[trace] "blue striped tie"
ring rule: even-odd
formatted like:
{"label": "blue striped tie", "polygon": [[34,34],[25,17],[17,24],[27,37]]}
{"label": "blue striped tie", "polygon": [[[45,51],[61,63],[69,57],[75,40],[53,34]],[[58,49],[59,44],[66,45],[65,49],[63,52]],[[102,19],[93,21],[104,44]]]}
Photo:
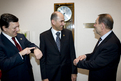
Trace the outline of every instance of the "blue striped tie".
{"label": "blue striped tie", "polygon": [[60,32],[57,32],[56,35],[57,35],[56,39],[56,43],[59,51],[60,51],[60,39],[59,35],[60,37]]}

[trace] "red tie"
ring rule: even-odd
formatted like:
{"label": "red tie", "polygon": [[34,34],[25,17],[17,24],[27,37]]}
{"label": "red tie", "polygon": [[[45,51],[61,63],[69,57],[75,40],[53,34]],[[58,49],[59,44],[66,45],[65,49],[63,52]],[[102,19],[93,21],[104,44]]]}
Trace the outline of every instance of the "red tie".
{"label": "red tie", "polygon": [[22,49],[20,45],[16,42],[15,37],[12,37],[12,39],[14,42],[19,51],[23,50]]}

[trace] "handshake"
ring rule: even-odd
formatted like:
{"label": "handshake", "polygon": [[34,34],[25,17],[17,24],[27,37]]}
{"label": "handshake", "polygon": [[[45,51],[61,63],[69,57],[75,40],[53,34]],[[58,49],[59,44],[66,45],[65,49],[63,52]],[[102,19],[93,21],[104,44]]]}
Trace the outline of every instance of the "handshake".
{"label": "handshake", "polygon": [[80,61],[86,59],[86,55],[80,55],[78,58],[74,59],[73,64],[76,66],[78,63],[80,59]]}

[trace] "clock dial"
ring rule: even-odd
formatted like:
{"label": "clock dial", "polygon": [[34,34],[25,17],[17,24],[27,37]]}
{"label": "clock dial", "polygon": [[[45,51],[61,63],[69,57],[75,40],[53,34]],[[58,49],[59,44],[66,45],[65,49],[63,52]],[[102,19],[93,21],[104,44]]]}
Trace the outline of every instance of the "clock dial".
{"label": "clock dial", "polygon": [[62,6],[58,8],[57,11],[61,12],[64,16],[65,21],[67,21],[71,18],[72,14],[72,12],[70,8],[66,6]]}
{"label": "clock dial", "polygon": [[65,25],[64,28],[67,29],[71,30],[73,35],[73,39],[74,37],[74,28],[75,30],[74,25],[74,3],[54,3],[54,11],[58,11],[62,13],[64,16],[65,21]]}

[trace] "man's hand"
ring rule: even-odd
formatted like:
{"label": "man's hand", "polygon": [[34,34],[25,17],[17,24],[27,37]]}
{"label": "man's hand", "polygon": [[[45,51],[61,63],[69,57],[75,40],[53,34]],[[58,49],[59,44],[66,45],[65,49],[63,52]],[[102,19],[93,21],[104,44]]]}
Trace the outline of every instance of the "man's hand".
{"label": "man's hand", "polygon": [[72,81],[76,81],[77,75],[78,74],[71,74],[71,79]]}
{"label": "man's hand", "polygon": [[86,58],[86,55],[81,55],[77,58],[80,60],[82,60]]}
{"label": "man's hand", "polygon": [[44,81],[50,81],[47,79],[43,79],[45,80],[41,80]]}
{"label": "man's hand", "polygon": [[31,48],[26,48],[18,53],[22,56],[28,54],[30,54],[32,49],[36,48],[34,47],[29,47]]}
{"label": "man's hand", "polygon": [[75,59],[74,59],[73,63],[76,67],[77,65],[77,64],[79,61],[79,59],[77,58]]}
{"label": "man's hand", "polygon": [[79,61],[80,59],[80,61],[85,59],[86,57],[86,55],[80,55],[78,58],[74,59],[73,64],[76,66]]}
{"label": "man's hand", "polygon": [[36,57],[36,59],[41,59],[41,58],[43,55],[41,51],[37,48],[35,50],[34,48],[34,53]]}

